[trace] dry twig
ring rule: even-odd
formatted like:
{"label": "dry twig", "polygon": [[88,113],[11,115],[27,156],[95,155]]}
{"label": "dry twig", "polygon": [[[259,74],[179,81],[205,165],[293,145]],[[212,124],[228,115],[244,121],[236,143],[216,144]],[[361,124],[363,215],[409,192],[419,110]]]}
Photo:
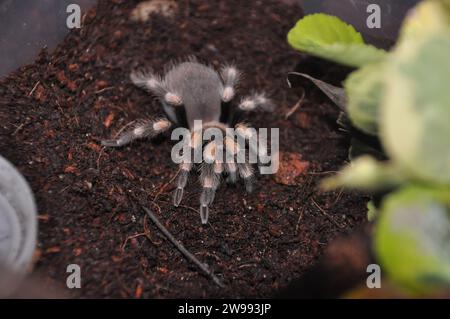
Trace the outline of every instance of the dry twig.
{"label": "dry twig", "polygon": [[32,89],[29,93],[28,96],[31,96],[34,92],[40,83],[40,81],[37,81],[35,85],[34,85]]}
{"label": "dry twig", "polygon": [[321,213],[325,216],[334,224],[338,227],[342,229],[346,227],[345,226],[339,223],[330,216],[313,198],[311,199],[314,205],[318,208]]}
{"label": "dry twig", "polygon": [[175,247],[189,260],[195,264],[207,275],[220,287],[224,289],[224,285],[217,276],[215,276],[211,270],[207,266],[201,262],[191,253],[179,242],[175,239],[173,235],[165,228],[154,214],[147,208],[143,207],[144,210],[150,218],[158,228]]}

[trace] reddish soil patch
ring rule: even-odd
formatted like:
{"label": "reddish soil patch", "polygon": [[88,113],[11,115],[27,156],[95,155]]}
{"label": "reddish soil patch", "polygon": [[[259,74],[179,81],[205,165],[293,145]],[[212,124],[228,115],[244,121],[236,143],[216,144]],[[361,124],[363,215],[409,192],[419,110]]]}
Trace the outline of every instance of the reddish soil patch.
{"label": "reddish soil patch", "polygon": [[[29,181],[35,193],[40,214],[39,247],[41,253],[35,268],[47,286],[56,285],[64,290],[67,264],[78,263],[82,270],[82,289],[66,290],[72,297],[270,297],[314,265],[330,241],[364,223],[366,198],[348,193],[319,193],[317,186],[320,179],[338,169],[347,159],[348,137],[340,133],[336,124],[337,110],[318,90],[305,84],[306,98],[301,108],[286,121],[284,115],[298,101],[300,91],[287,89],[286,76],[301,59],[286,43],[286,34],[300,16],[300,9],[282,1],[208,1],[192,0],[180,2],[178,15],[171,19],[155,16],[145,23],[130,21],[129,16],[138,1],[104,0],[86,16],[83,29],[70,33],[53,54],[42,53],[36,62],[19,70],[0,83],[0,153],[14,163]],[[192,54],[218,67],[222,62],[234,61],[246,75],[241,87],[242,94],[256,88],[270,91],[278,110],[271,114],[255,114],[248,119],[257,127],[280,127],[281,151],[301,154],[302,161],[309,162],[309,167],[294,186],[277,184],[271,176],[259,177],[254,195],[245,194],[242,184],[235,187],[222,185],[216,197],[208,226],[202,226],[197,212],[200,189],[195,178],[191,178],[182,207],[176,208],[171,205],[171,185],[163,189],[177,170],[170,158],[171,142],[168,138],[138,142],[122,149],[101,151],[100,140],[111,136],[128,122],[141,117],[162,114],[162,108],[152,97],[130,84],[128,77],[131,69],[144,64],[162,72],[165,63]],[[201,260],[211,266],[227,286],[223,290],[202,274],[165,240],[146,217],[140,205],[150,207],[177,239]],[[327,64],[318,64],[325,75]]]}

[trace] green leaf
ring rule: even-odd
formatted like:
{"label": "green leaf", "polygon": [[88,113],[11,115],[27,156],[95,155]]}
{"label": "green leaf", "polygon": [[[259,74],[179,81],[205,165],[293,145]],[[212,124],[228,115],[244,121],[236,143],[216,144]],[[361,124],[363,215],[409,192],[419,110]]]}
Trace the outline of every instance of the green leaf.
{"label": "green leaf", "polygon": [[380,110],[380,133],[384,147],[392,159],[400,166],[404,167],[412,177],[417,179],[444,184],[450,184],[450,91],[449,87],[450,79],[450,32],[430,34],[412,41],[405,41],[396,48],[385,67],[386,73],[385,97]]}
{"label": "green leaf", "polygon": [[375,221],[378,215],[378,211],[373,201],[372,200],[367,203],[367,218],[369,222],[371,222]]}
{"label": "green leaf", "polygon": [[399,185],[404,182],[406,178],[401,169],[389,163],[381,163],[377,161],[369,155],[363,155],[354,160],[340,171],[337,175],[323,180],[321,186],[325,190],[330,190],[342,187],[372,191],[384,189]]}
{"label": "green leaf", "polygon": [[336,17],[324,14],[309,15],[298,21],[294,28],[292,28],[288,34],[288,41],[292,47],[301,51],[342,64],[355,67],[359,67],[371,63],[377,62],[383,59],[386,52],[370,45],[366,45],[360,33],[355,30],[353,26],[347,24]]}
{"label": "green leaf", "polygon": [[347,104],[347,112],[354,126],[368,134],[376,135],[378,132],[378,116],[384,90],[383,89],[384,72],[383,71],[384,64],[382,63],[368,65],[352,73],[346,80],[344,84],[346,91],[348,103]]}
{"label": "green leaf", "polygon": [[403,23],[401,30],[401,41],[409,40],[414,41],[417,37],[426,35],[432,32],[450,32],[450,1],[436,0],[428,0],[421,2],[409,12]]}
{"label": "green leaf", "polygon": [[450,194],[450,189],[437,189],[414,186],[410,186],[388,196],[385,200],[380,211],[380,215],[375,232],[375,250],[382,267],[394,282],[417,293],[428,293],[437,290],[450,288],[450,220],[449,216]]}

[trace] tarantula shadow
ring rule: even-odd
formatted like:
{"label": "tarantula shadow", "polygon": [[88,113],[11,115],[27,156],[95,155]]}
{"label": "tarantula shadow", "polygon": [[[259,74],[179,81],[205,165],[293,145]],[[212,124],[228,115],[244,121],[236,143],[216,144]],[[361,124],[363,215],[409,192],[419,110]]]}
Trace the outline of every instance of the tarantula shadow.
{"label": "tarantula shadow", "polygon": [[[218,71],[191,58],[185,62],[173,64],[167,69],[163,77],[148,71],[136,71],[131,73],[130,78],[133,83],[155,95],[161,103],[167,117],[160,117],[152,120],[148,119],[136,121],[129,129],[124,131],[115,139],[102,141],[102,145],[109,147],[120,147],[128,144],[137,139],[148,137],[153,137],[168,130],[173,127],[183,127],[189,130],[187,146],[194,156],[200,154],[200,161],[196,161],[190,156],[183,156],[179,164],[180,168],[173,197],[174,205],[178,206],[181,202],[190,171],[196,166],[199,167],[199,178],[202,189],[200,200],[200,214],[202,223],[207,224],[209,212],[222,176],[227,176],[228,181],[234,183],[239,178],[243,179],[247,191],[251,192],[253,188],[254,171],[253,164],[249,162],[250,155],[256,155],[258,164],[260,158],[267,155],[266,142],[250,127],[239,120],[244,113],[258,110],[273,111],[273,104],[264,93],[255,93],[245,97],[235,104],[236,90],[242,74],[233,65],[225,65]],[[204,132],[211,128],[220,131],[224,137],[204,139]],[[258,139],[257,147],[248,141]],[[217,155],[226,153],[226,160]],[[248,152],[244,152],[244,161],[240,155],[248,148]],[[199,120],[202,124],[200,128],[196,124]],[[233,127],[233,134],[229,134]],[[244,141],[243,145],[237,141]]]}

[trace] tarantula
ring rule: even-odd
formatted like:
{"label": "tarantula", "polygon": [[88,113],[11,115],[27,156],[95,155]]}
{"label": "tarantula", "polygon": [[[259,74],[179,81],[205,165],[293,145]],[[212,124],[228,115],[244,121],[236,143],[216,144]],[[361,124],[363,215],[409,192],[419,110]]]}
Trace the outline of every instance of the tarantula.
{"label": "tarantula", "polygon": [[[214,199],[216,190],[219,186],[222,175],[227,175],[227,181],[235,183],[239,176],[243,179],[247,192],[251,192],[253,188],[254,169],[247,156],[244,161],[235,160],[242,149],[249,148],[249,155],[257,153],[257,158],[267,155],[267,149],[259,138],[258,148],[251,147],[249,140],[257,135],[256,131],[238,120],[245,111],[262,110],[269,111],[273,109],[273,103],[262,93],[254,93],[241,99],[238,103],[234,103],[236,92],[236,88],[242,75],[234,65],[224,65],[219,72],[210,67],[200,63],[192,58],[184,62],[172,64],[167,70],[163,77],[148,71],[133,71],[130,76],[132,82],[139,87],[144,89],[155,95],[159,99],[168,118],[163,117],[152,120],[140,120],[134,123],[130,129],[122,133],[115,139],[102,141],[102,145],[108,147],[121,147],[137,139],[155,136],[168,130],[173,126],[183,127],[189,130],[187,145],[195,154],[200,154],[200,183],[202,187],[202,192],[200,198],[200,212],[202,224],[206,224],[208,220],[209,209]],[[181,202],[190,171],[196,164],[190,156],[183,156],[180,162],[180,168],[173,197],[174,205],[178,206]],[[211,137],[204,141],[203,133],[210,128],[218,130],[225,136],[221,139]],[[227,158],[226,162],[218,158],[219,151],[225,151]],[[194,123],[200,119],[203,125],[198,129]],[[234,128],[235,135],[229,134],[227,128]],[[244,144],[235,141],[239,138],[244,140]]]}

